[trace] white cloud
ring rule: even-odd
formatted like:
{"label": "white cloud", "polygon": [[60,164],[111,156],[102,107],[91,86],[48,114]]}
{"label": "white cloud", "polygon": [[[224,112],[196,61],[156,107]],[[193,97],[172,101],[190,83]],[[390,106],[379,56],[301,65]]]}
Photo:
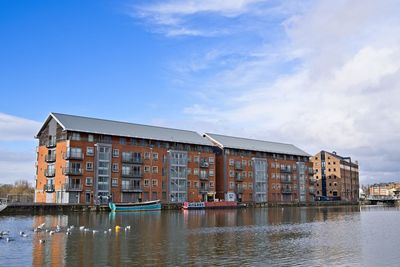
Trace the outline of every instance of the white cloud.
{"label": "white cloud", "polygon": [[[150,6],[144,16],[148,19],[157,17],[166,20],[176,18],[173,23],[153,22],[156,27],[165,26],[162,32],[166,34],[177,26],[187,29],[193,29],[192,18],[201,13],[209,13],[226,18],[248,16],[244,27],[260,37],[258,44],[247,44],[241,49],[222,48],[215,45],[204,49],[203,56],[196,51],[195,61],[190,57],[186,59],[187,65],[177,68],[179,76],[184,69],[192,88],[198,74],[200,86],[194,88],[196,100],[182,111],[189,117],[185,125],[192,125],[198,130],[202,124],[204,130],[294,143],[312,154],[322,149],[335,150],[342,155],[349,155],[360,161],[362,182],[366,183],[383,179],[400,179],[399,155],[400,151],[400,25],[400,7],[397,1],[341,1],[296,2],[262,5],[258,2],[237,2],[225,6],[218,1],[199,2],[195,1],[178,1]],[[238,21],[224,21],[224,27],[229,28],[229,34],[248,34],[241,28],[230,25]],[[283,18],[277,21],[279,33],[270,30],[271,26],[268,16]],[[216,28],[205,23],[198,31],[203,32]],[[214,70],[206,77],[201,71]],[[211,51],[216,56],[210,59],[206,55]],[[228,65],[219,64],[221,59],[229,61]],[[240,53],[240,60],[228,60],[233,58]],[[184,79],[180,85],[185,86]]]}
{"label": "white cloud", "polygon": [[0,141],[4,141],[27,140],[32,140],[40,128],[41,127],[41,123],[31,120],[2,113],[0,113]]}

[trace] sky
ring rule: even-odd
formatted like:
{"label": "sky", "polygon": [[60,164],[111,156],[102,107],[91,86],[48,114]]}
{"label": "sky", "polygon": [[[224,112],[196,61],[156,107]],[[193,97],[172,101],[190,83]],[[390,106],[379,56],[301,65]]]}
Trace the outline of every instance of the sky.
{"label": "sky", "polygon": [[294,144],[312,155],[321,150],[332,151],[359,161],[361,184],[400,180],[400,15],[399,1],[344,1],[203,0],[125,1],[8,1],[0,2],[0,183],[11,183],[19,179],[34,180],[35,149],[37,141],[34,137],[50,112],[56,112],[192,130],[202,133],[209,132]]}

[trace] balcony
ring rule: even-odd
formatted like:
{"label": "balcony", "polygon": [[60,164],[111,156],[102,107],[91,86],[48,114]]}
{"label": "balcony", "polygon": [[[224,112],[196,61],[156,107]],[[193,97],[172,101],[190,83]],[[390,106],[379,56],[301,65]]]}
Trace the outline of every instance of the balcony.
{"label": "balcony", "polygon": [[239,182],[240,182],[244,180],[244,176],[240,173],[235,173],[235,180]]}
{"label": "balcony", "polygon": [[135,157],[124,157],[123,155],[122,159],[122,163],[135,164],[143,164],[143,160],[141,158]]}
{"label": "balcony", "polygon": [[281,193],[284,194],[292,194],[292,189],[291,188],[287,188],[283,187],[282,189],[281,187]]}
{"label": "balcony", "polygon": [[235,161],[234,168],[237,170],[242,170],[243,168],[243,166],[241,162],[237,161],[236,163]]}
{"label": "balcony", "polygon": [[291,173],[292,171],[292,170],[290,166],[281,166],[280,171],[282,173]]}
{"label": "balcony", "polygon": [[56,155],[54,154],[47,154],[45,157],[45,161],[48,162],[52,162],[56,161]]}
{"label": "balcony", "polygon": [[67,191],[79,192],[82,191],[82,184],[69,183],[65,183],[67,184],[64,184],[64,190]]}
{"label": "balcony", "polygon": [[315,184],[316,182],[316,178],[312,177],[310,177],[309,182],[311,184]]}
{"label": "balcony", "polygon": [[54,177],[55,175],[55,169],[45,169],[44,174],[46,177]]}
{"label": "balcony", "polygon": [[121,191],[124,192],[142,192],[143,190],[142,186],[138,185],[128,184],[122,184]]}
{"label": "balcony", "polygon": [[44,189],[43,189],[45,192],[50,193],[55,192],[55,188],[54,184],[45,184],[44,187]]}
{"label": "balcony", "polygon": [[56,138],[52,138],[46,141],[46,146],[47,148],[51,148],[56,146]]}
{"label": "balcony", "polygon": [[199,192],[202,193],[207,193],[209,189],[209,187],[207,186],[202,186],[199,188]]}
{"label": "balcony", "polygon": [[83,173],[83,172],[82,168],[65,167],[63,169],[63,174],[66,175],[82,175]]}
{"label": "balcony", "polygon": [[315,195],[315,188],[311,187],[309,188],[309,192],[311,195]]}
{"label": "balcony", "polygon": [[121,175],[122,177],[135,178],[141,178],[143,177],[143,173],[141,172],[126,171],[122,171]]}
{"label": "balcony", "polygon": [[244,189],[243,191],[243,187],[236,187],[236,190],[235,190],[237,194],[239,194],[243,193]]}
{"label": "balcony", "polygon": [[281,176],[281,183],[290,184],[292,182],[291,178],[287,177],[283,177],[283,179]]}
{"label": "balcony", "polygon": [[208,168],[209,167],[209,163],[207,161],[203,161],[201,162],[200,163],[200,168]]}
{"label": "balcony", "polygon": [[199,179],[202,180],[208,180],[209,179],[209,175],[207,174],[201,174],[200,172]]}
{"label": "balcony", "polygon": [[82,160],[83,158],[83,153],[81,152],[77,152],[67,151],[67,152],[63,154],[63,158],[67,160]]}

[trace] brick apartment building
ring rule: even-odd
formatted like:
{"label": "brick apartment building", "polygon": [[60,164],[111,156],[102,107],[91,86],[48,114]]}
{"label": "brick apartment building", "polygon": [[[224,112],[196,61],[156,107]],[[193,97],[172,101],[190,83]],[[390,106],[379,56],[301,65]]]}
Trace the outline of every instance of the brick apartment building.
{"label": "brick apartment building", "polygon": [[337,155],[336,152],[331,152],[321,151],[311,158],[314,166],[314,176],[316,180],[316,196],[322,199],[329,198],[340,200],[353,201],[358,201],[359,197],[359,169],[358,162],[353,160],[349,157],[345,157]]}
{"label": "brick apartment building", "polygon": [[35,202],[60,203],[80,203],[95,204],[107,202],[107,196],[111,195],[114,202],[130,202],[160,199],[165,202],[173,202],[214,200],[216,183],[215,168],[215,154],[213,150],[213,144],[196,132],[121,122],[55,113],[51,113],[36,136],[39,141],[37,152]]}
{"label": "brick apartment building", "polygon": [[273,203],[286,202],[308,202],[314,200],[314,184],[312,163],[309,160],[310,155],[293,145],[235,137],[207,133],[203,135],[215,144],[217,170],[216,168],[217,182],[217,198],[235,200],[246,202],[269,202]]}

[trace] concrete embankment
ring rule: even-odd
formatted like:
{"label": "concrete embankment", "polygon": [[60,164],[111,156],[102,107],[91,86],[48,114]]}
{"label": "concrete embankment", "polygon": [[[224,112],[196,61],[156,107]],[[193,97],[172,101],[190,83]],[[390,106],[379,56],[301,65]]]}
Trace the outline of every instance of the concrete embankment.
{"label": "concrete embankment", "polygon": [[[82,204],[49,204],[41,203],[19,204],[13,204],[8,205],[8,207],[0,213],[2,215],[27,214],[48,214],[57,213],[82,212],[110,212],[109,206],[105,205],[94,206]],[[320,202],[306,203],[308,204],[302,203],[246,203],[246,207],[251,208],[278,207],[316,207],[321,206],[325,207],[334,206],[342,206],[359,205],[359,202],[331,201],[318,201]],[[163,210],[178,210],[182,208],[182,204],[163,204],[162,207]]]}

